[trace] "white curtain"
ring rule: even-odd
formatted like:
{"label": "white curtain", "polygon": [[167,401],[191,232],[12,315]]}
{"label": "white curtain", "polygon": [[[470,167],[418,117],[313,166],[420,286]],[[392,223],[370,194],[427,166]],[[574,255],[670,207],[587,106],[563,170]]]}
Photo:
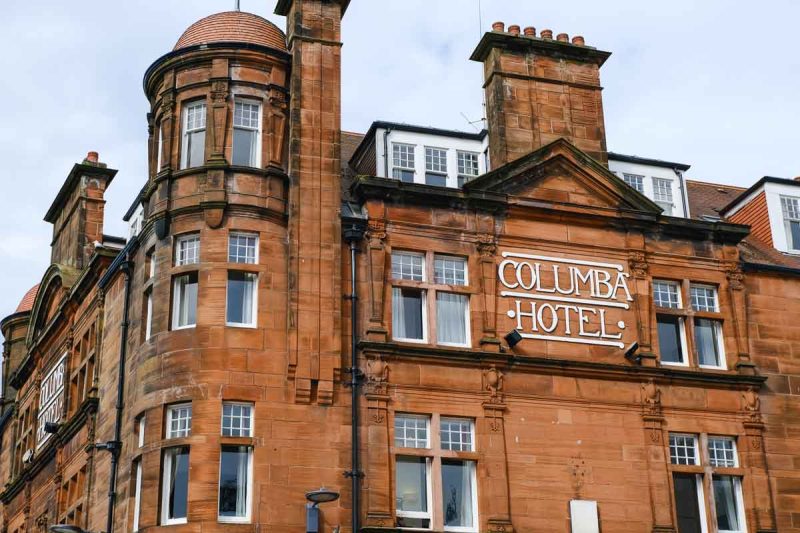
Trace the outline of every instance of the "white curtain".
{"label": "white curtain", "polygon": [[395,287],[393,290],[392,307],[393,323],[393,335],[396,338],[411,339],[424,339],[422,320],[423,291],[412,289],[404,289]]}
{"label": "white curtain", "polygon": [[736,498],[736,484],[733,476],[714,476],[713,481],[718,527],[722,531],[739,531],[739,521]]}
{"label": "white curtain", "polygon": [[462,344],[466,344],[467,340],[466,310],[467,308],[467,296],[458,294],[442,292],[437,292],[437,321],[436,325],[438,341],[443,343]]}
{"label": "white curtain", "polygon": [[238,456],[237,475],[236,516],[243,517],[247,516],[247,497],[248,483],[249,465],[250,449],[247,447],[240,447]]}
{"label": "white curtain", "polygon": [[467,527],[472,527],[474,523],[473,508],[473,489],[472,482],[475,463],[470,461],[444,462],[442,466],[443,476],[442,488],[443,492],[444,520],[446,526]]}
{"label": "white curtain", "polygon": [[242,306],[242,322],[246,324],[253,324],[253,302],[255,282],[255,275],[251,274],[245,274],[243,285]]}

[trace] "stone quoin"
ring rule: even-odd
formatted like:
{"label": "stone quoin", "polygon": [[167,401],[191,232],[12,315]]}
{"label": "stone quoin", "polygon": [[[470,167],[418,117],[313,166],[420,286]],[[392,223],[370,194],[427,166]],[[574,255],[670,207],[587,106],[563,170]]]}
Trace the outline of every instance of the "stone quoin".
{"label": "stone quoin", "polygon": [[145,73],[148,174],[125,217],[131,232],[124,239],[103,233],[105,196],[117,173],[94,150],[71,168],[44,219],[53,226],[49,268],[0,326],[4,338],[0,424],[0,529],[6,533],[39,532],[61,523],[86,531],[124,532],[517,532],[800,532],[800,181],[766,176],[747,189],[686,179],[690,165],[608,151],[599,70],[611,56],[585,37],[497,21],[481,38],[470,58],[483,65],[487,129],[471,133],[376,120],[364,135],[341,129],[342,18],[360,3],[346,0],[278,0],[275,13],[286,17],[286,33],[262,17],[237,11],[214,14],[195,23]]}

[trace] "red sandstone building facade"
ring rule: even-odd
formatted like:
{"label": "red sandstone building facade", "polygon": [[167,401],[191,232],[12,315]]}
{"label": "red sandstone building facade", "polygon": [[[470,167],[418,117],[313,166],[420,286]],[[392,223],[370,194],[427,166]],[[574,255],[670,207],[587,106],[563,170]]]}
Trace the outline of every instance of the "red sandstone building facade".
{"label": "red sandstone building facade", "polygon": [[241,12],[220,13],[197,22],[145,73],[144,88],[150,104],[149,177],[128,214],[133,230],[128,240],[103,235],[103,195],[116,174],[93,153],[73,168],[44,219],[54,226],[50,269],[1,324],[4,342],[0,469],[3,532],[45,531],[53,524],[70,524],[87,531],[309,531],[304,493],[323,486],[340,494],[338,501],[321,505],[320,531],[596,532],[800,532],[800,329],[800,258],[800,183],[767,177],[748,190],[683,180],[686,165],[608,153],[599,72],[610,54],[586,45],[583,38],[498,24],[482,38],[471,59],[484,63],[488,131],[476,135],[379,122],[364,136],[340,131],[341,20],[349,4],[344,0],[280,0],[276,12],[287,17],[286,34],[262,18]]}

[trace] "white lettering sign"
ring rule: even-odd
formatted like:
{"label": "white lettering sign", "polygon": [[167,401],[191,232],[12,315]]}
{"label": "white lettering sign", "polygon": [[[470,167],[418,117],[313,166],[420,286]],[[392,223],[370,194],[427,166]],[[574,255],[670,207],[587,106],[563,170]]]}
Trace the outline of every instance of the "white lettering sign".
{"label": "white lettering sign", "polygon": [[42,381],[40,388],[40,395],[36,445],[37,450],[43,446],[49,439],[53,435],[44,431],[45,424],[49,422],[59,423],[64,415],[64,385],[66,365],[66,354],[54,365]]}
{"label": "white lettering sign", "polygon": [[504,252],[498,270],[498,279],[507,290],[501,290],[501,296],[513,298],[513,304],[506,315],[517,321],[517,330],[523,338],[618,347],[623,349],[622,332],[626,326],[624,320],[618,320],[615,325],[606,315],[617,310],[628,310],[633,299],[627,285],[628,273],[618,264],[508,252]]}

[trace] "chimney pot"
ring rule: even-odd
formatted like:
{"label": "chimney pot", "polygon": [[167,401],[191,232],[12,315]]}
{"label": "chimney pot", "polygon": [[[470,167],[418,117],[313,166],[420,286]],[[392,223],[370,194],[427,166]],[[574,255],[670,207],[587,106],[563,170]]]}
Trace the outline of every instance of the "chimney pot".
{"label": "chimney pot", "polygon": [[569,42],[569,38],[568,34],[564,33],[561,33],[557,35],[557,40],[561,42]]}
{"label": "chimney pot", "polygon": [[530,26],[525,28],[524,29],[524,35],[527,36],[535,37],[536,33],[536,31],[535,27]]}
{"label": "chimney pot", "polygon": [[493,23],[492,26],[493,31],[502,32],[506,31],[505,30],[505,26],[504,22],[500,21]]}
{"label": "chimney pot", "polygon": [[572,39],[572,44],[579,46],[583,46],[585,45],[585,41],[583,36],[574,36]]}
{"label": "chimney pot", "polygon": [[510,25],[508,29],[509,33],[516,36],[520,35],[521,30],[519,25]]}
{"label": "chimney pot", "polygon": [[542,39],[545,39],[552,40],[553,36],[553,31],[549,29],[545,29],[543,30],[542,30],[540,35]]}
{"label": "chimney pot", "polygon": [[97,163],[99,160],[99,156],[98,152],[94,151],[89,151],[86,157],[86,161],[93,163]]}

